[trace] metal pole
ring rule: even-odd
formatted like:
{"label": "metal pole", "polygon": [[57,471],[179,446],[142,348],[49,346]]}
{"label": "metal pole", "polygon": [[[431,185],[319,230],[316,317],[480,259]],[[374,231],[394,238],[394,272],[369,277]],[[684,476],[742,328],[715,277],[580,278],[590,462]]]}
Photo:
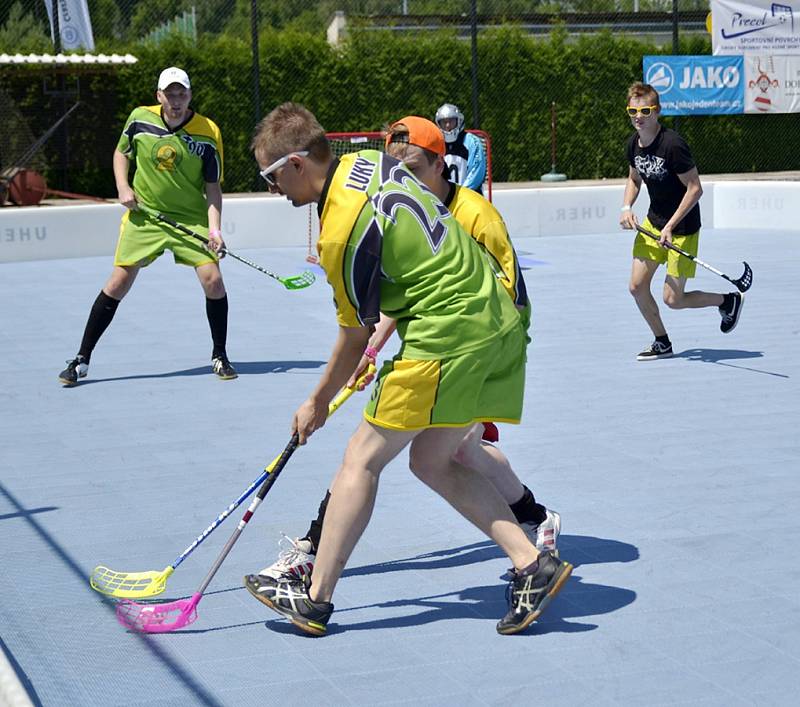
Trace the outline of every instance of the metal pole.
{"label": "metal pole", "polygon": [[[677,55],[680,53],[679,44],[679,30],[678,23],[679,19],[678,4],[678,0],[672,0],[672,47],[673,55]],[[673,128],[677,131],[679,128],[679,117],[675,116],[673,124]]]}
{"label": "metal pole", "polygon": [[60,16],[59,5],[60,4],[58,0],[54,0],[52,3],[53,23],[53,28],[54,50],[55,54],[61,53],[60,21],[59,20]]}
{"label": "metal pole", "polygon": [[[262,117],[260,93],[260,73],[259,50],[258,23],[258,0],[251,0],[251,29],[252,63],[253,97],[254,125],[258,123]],[[259,184],[259,179],[256,175],[254,178],[254,188],[258,190]]]}
{"label": "metal pole", "polygon": [[475,129],[480,129],[480,120],[478,98],[479,87],[478,86],[478,64],[477,41],[477,0],[471,0],[470,25],[471,23],[471,72],[472,94],[472,127]]}

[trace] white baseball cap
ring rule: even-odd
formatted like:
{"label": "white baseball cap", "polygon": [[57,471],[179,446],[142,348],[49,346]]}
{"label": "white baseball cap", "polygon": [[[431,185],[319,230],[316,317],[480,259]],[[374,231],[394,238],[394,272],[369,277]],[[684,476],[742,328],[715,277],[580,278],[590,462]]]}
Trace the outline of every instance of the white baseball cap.
{"label": "white baseball cap", "polygon": [[160,75],[158,81],[158,89],[164,91],[170,84],[177,83],[183,86],[187,89],[191,88],[190,80],[187,73],[182,69],[175,67],[170,67],[163,70]]}

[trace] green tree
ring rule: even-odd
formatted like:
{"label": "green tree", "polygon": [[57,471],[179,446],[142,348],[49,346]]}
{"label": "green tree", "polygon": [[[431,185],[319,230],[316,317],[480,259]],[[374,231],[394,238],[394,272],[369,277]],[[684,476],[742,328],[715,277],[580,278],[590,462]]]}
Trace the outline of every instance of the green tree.
{"label": "green tree", "polygon": [[42,24],[31,12],[26,12],[21,2],[15,2],[10,8],[6,22],[0,29],[0,45],[6,53],[41,53],[52,50],[52,43],[48,32]]}

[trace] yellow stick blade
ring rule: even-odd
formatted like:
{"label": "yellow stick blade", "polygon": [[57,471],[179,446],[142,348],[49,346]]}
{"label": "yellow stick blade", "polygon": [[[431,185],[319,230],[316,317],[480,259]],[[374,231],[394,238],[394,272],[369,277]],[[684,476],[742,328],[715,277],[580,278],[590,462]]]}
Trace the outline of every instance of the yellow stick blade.
{"label": "yellow stick blade", "polygon": [[90,584],[93,589],[103,594],[119,598],[135,599],[155,596],[162,593],[166,587],[166,581],[175,569],[171,565],[159,572],[155,571],[137,572],[117,572],[105,566],[96,566],[90,578]]}

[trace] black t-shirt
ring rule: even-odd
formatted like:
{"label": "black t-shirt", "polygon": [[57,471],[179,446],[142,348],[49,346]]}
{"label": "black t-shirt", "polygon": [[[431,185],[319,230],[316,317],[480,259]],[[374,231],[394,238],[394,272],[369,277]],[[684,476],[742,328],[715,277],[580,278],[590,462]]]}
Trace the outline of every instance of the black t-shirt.
{"label": "black t-shirt", "polygon": [[[634,133],[627,144],[627,156],[629,163],[639,174],[646,185],[650,199],[648,218],[656,228],[661,229],[676,211],[687,190],[677,175],[686,173],[696,166],[686,141],[676,131],[662,126],[653,142],[644,148],[639,145],[638,133]],[[677,235],[685,235],[697,232],[701,226],[699,204],[696,204],[676,226],[672,232]]]}

